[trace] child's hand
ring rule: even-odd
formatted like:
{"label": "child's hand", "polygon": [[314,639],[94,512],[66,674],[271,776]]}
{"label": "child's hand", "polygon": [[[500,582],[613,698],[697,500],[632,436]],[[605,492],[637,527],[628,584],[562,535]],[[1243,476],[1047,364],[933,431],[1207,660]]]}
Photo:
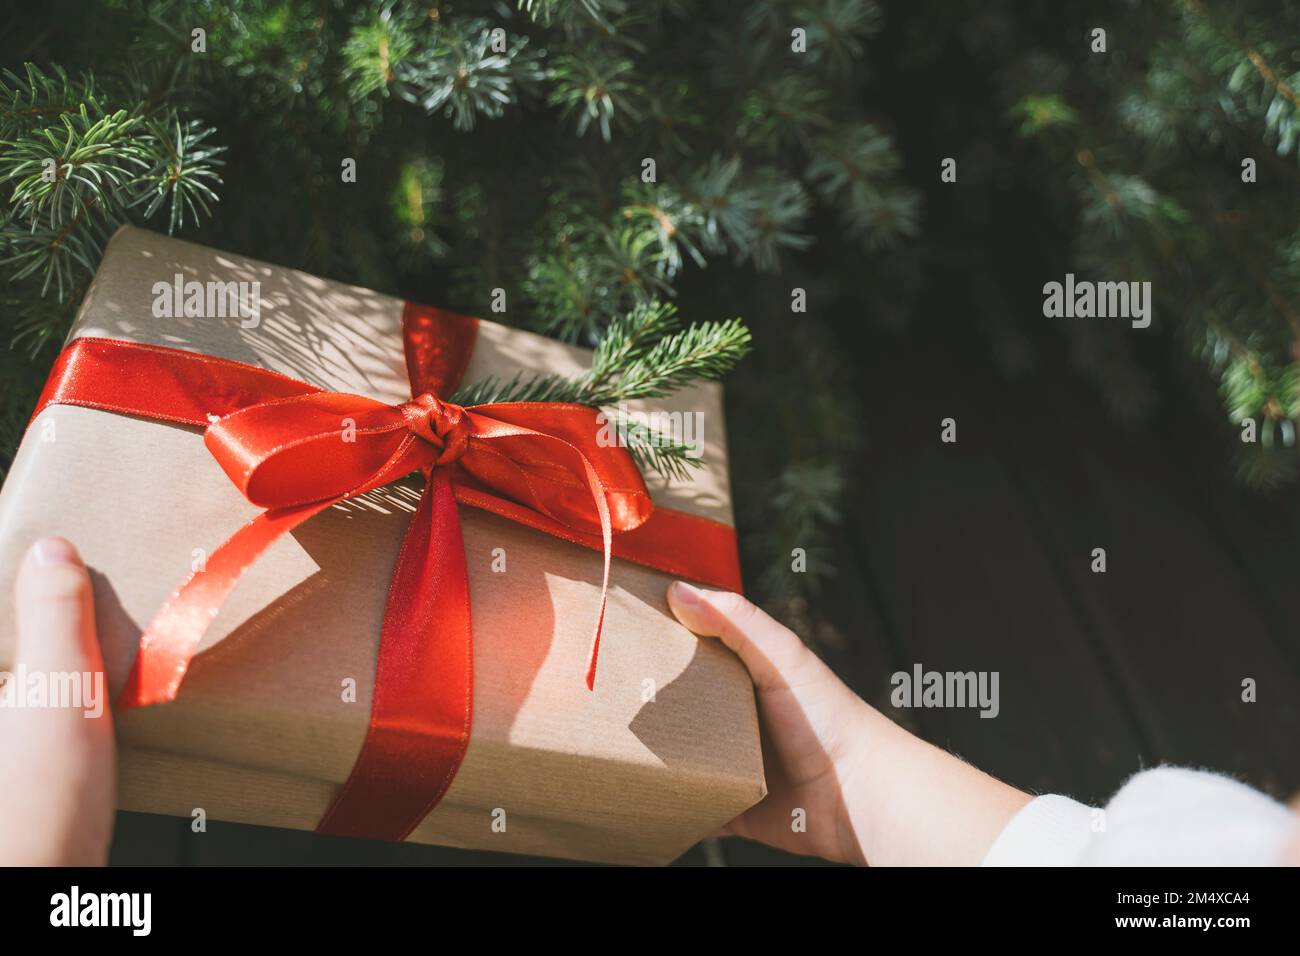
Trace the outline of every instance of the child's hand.
{"label": "child's hand", "polygon": [[737,594],[700,590],[677,581],[669,588],[668,601],[679,620],[697,635],[719,637],[747,665],[756,687],[769,795],[730,824],[726,832],[790,851],[842,862],[910,865],[979,863],[1000,831],[1030,798],[908,733],[855,695],[794,634]]}
{"label": "child's hand", "polygon": [[769,794],[765,799],[730,823],[727,834],[753,839],[781,849],[842,862],[866,863],[858,830],[864,821],[854,819],[851,792],[862,769],[858,766],[861,726],[868,706],[850,690],[795,635],[738,594],[701,590],[677,581],[667,592],[672,611],[687,628],[702,636],[718,637],[743,660],[756,686]]}
{"label": "child's hand", "polygon": [[[86,716],[86,706],[10,706],[0,709],[0,865],[101,865],[106,862],[113,820],[115,779],[115,746],[110,712],[102,697],[108,691],[101,675],[99,716]],[[21,669],[31,679],[48,682],[53,675],[103,673],[103,665],[96,637],[91,585],[87,572],[73,545],[61,539],[49,538],[37,543],[26,555],[15,585],[18,632],[14,671]],[[11,692],[21,698],[26,688],[16,685]]]}

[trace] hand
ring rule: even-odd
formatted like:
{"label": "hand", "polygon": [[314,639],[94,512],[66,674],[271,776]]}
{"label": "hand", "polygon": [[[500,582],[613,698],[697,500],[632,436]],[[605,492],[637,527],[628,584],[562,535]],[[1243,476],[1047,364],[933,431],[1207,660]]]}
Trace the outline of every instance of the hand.
{"label": "hand", "polygon": [[755,683],[769,794],[729,824],[726,832],[793,852],[858,864],[976,864],[1029,797],[912,735],[860,699],[794,634],[738,594],[701,590],[678,581],[669,588],[668,601],[676,617],[697,635],[718,637],[743,661]]}
{"label": "hand", "polygon": [[[11,694],[24,706],[0,706],[0,865],[103,865],[107,860],[115,799],[115,745],[102,660],[96,636],[91,586],[87,571],[73,546],[60,538],[47,538],[35,544],[25,557],[15,583],[18,634]],[[81,692],[71,706],[38,706],[28,693],[33,682],[54,688],[49,678],[74,674]],[[26,675],[26,689],[17,679]]]}
{"label": "hand", "polygon": [[[860,832],[863,821],[856,821],[851,792],[859,776],[860,730],[868,707],[796,636],[738,594],[700,590],[677,581],[667,592],[674,615],[689,629],[702,636],[719,637],[747,666],[756,687],[768,789],[768,797],[729,823],[726,832],[792,852],[813,855],[840,862],[865,863]],[[796,827],[795,810],[802,810],[806,831]]]}

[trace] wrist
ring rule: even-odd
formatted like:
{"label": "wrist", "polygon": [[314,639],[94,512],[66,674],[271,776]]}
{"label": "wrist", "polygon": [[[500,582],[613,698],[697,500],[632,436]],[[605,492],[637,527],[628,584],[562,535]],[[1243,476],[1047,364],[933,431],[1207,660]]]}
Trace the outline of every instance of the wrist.
{"label": "wrist", "polygon": [[839,768],[843,791],[843,819],[840,826],[839,853],[840,861],[860,866],[877,865],[882,841],[879,831],[882,818],[877,802],[882,782],[882,762],[892,745],[891,737],[896,732],[904,732],[876,709],[855,696],[855,704],[844,736],[849,746]]}
{"label": "wrist", "polygon": [[978,865],[1002,829],[1031,798],[909,732],[879,711],[864,704],[853,736],[857,743],[844,777],[846,813],[857,846],[845,848],[848,858],[874,865]]}

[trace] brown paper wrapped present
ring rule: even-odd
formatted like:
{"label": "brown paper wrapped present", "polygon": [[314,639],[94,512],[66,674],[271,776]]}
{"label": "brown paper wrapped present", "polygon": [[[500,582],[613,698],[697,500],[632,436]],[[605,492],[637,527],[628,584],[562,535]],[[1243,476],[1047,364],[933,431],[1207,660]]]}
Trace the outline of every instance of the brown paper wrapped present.
{"label": "brown paper wrapped present", "polygon": [[[473,731],[465,757],[446,795],[409,836],[412,841],[598,861],[666,863],[765,794],[753,688],[741,663],[715,641],[697,639],[674,621],[664,602],[670,575],[615,558],[596,690],[582,683],[601,578],[601,555],[475,508],[460,508],[473,612]],[[417,476],[332,506],[275,543],[224,602],[175,701],[116,714],[121,755],[119,803],[125,809],[189,817],[199,807],[215,819],[312,830],[351,771],[369,725],[372,685],[388,582],[421,488]],[[75,541],[91,570],[101,644],[114,696],[130,671],[142,629],[193,565],[257,512],[216,465],[198,429],[57,403],[43,409],[27,431],[0,497],[0,669],[12,664],[12,583],[21,555],[35,539],[56,533]],[[397,299],[126,227],[112,239],[70,334],[184,349],[270,369],[326,389],[399,404],[411,397],[400,344],[403,303]],[[720,388],[703,384],[656,403],[660,410],[703,413],[705,467],[672,482],[646,478],[656,505],[732,524]],[[587,367],[589,352],[535,335],[482,321],[464,382],[531,371],[573,375]],[[155,283],[185,280],[261,283],[258,319],[155,317]]]}

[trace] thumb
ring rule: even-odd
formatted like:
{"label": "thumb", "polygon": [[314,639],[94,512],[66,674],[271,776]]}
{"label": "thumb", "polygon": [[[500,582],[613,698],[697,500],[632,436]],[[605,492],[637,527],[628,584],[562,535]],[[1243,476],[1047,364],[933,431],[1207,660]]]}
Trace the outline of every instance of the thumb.
{"label": "thumb", "polygon": [[0,765],[4,780],[13,782],[0,802],[0,849],[11,862],[74,864],[102,863],[106,856],[114,802],[115,748],[102,659],[96,636],[90,576],[73,545],[61,538],[48,538],[36,543],[25,557],[15,584],[17,620],[17,675],[12,692],[4,697],[12,707],[0,708]]}
{"label": "thumb", "polygon": [[62,538],[47,538],[35,543],[25,556],[16,581],[16,600],[18,631],[17,658],[30,671],[40,672],[102,670],[102,661],[96,638],[91,584],[85,566],[73,545]]}
{"label": "thumb", "polygon": [[680,622],[697,635],[717,637],[741,658],[759,689],[786,687],[828,677],[837,680],[824,663],[792,632],[742,596],[731,592],[703,590],[679,581],[668,588],[668,604]]}

